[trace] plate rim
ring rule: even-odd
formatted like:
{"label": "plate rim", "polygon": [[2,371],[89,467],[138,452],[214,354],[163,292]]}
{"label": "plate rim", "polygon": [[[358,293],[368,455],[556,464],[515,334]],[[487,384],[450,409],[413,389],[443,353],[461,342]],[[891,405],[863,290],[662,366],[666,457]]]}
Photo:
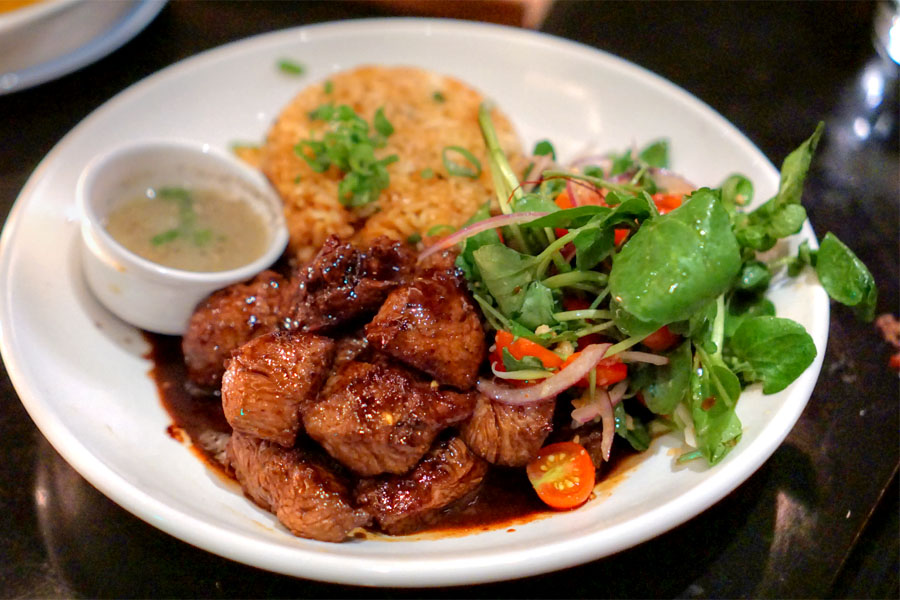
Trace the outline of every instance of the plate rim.
{"label": "plate rim", "polygon": [[[599,552],[588,542],[576,551],[558,552],[556,547],[568,543],[564,540],[542,546],[539,558],[530,550],[520,550],[512,555],[513,559],[528,552],[528,559],[543,558],[546,562],[523,571],[519,560],[510,560],[510,554],[502,554],[502,560],[485,560],[475,569],[463,559],[427,558],[429,570],[410,571],[406,561],[395,561],[390,567],[383,564],[391,559],[379,557],[380,568],[372,568],[370,556],[342,557],[344,573],[337,573],[313,560],[297,569],[297,548],[273,547],[261,540],[243,538],[243,544],[233,545],[227,526],[200,521],[134,488],[96,456],[92,455],[57,417],[42,411],[41,403],[13,352],[12,330],[0,318],[0,353],[20,400],[43,435],[79,474],[125,510],[179,539],[229,559],[284,574],[343,584],[415,587],[484,583],[549,572],[605,557],[658,536],[695,517],[742,484],[770,457],[790,432],[808,402],[822,365],[828,332],[828,306],[825,302],[825,329],[816,341],[820,350],[815,361],[794,385],[803,387],[804,402],[791,404],[789,418],[770,435],[766,446],[738,456],[744,467],[699,486],[705,494],[694,488],[643,515],[639,528],[630,520],[603,531],[604,536],[623,527],[632,529],[632,535],[624,537],[616,547]],[[378,18],[319,23],[262,33],[204,51],[168,66],[133,84],[103,103],[58,141],[32,172],[14,203],[0,235],[0,281],[6,281],[11,267],[11,246],[29,198],[41,180],[41,173],[63,150],[69,140],[109,108],[153,86],[157,80],[216,55],[225,60],[245,44],[270,43],[276,46],[303,33],[352,31],[361,28],[396,26],[411,34],[427,34],[437,27],[453,34],[477,32],[491,37],[509,35],[531,42],[542,43],[575,52],[599,55],[612,65],[627,71],[634,70],[701,109],[753,153],[765,159],[765,167],[777,173],[771,162],[740,130],[707,104],[675,84],[641,66],[588,45],[544,33],[496,25],[448,19]],[[665,509],[675,501],[691,500],[691,506],[676,519],[664,518]],[[0,315],[11,310],[11,286],[5,286],[6,292],[0,299]],[[260,550],[265,550],[269,562],[262,564],[258,559]],[[313,575],[316,568],[329,569],[329,576]],[[804,232],[812,236],[812,229],[807,220]],[[346,577],[360,568],[366,573]],[[210,548],[210,539],[215,540],[217,548]]]}

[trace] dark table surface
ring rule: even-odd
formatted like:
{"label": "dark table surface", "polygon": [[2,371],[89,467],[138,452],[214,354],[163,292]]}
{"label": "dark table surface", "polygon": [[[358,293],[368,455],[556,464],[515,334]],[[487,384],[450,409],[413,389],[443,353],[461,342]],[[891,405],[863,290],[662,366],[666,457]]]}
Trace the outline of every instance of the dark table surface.
{"label": "dark table surface", "polygon": [[[829,342],[820,379],[807,408],[789,437],[762,468],[730,495],[697,518],[653,540],[609,558],[558,573],[467,589],[413,590],[351,588],[289,578],[237,564],[188,545],[149,526],[103,497],[61,459],[28,418],[2,366],[0,374],[0,595],[6,597],[398,597],[471,595],[493,597],[898,597],[898,378],[888,365],[891,349],[872,325],[855,321],[847,310],[833,306]],[[824,118],[828,127],[807,185],[805,203],[816,232],[833,231],[857,252],[879,281],[879,314],[898,310],[898,86],[896,65],[880,57],[871,38],[876,5],[865,3],[559,3],[554,5],[541,28],[547,33],[577,40],[640,64],[685,88],[728,118],[776,164]],[[40,159],[80,120],[122,89],[161,68],[206,49],[254,34],[315,22],[395,14],[386,6],[370,3],[253,3],[171,2],[142,33],[113,54],[73,74],[30,90],[0,97],[0,215],[5,216]]]}

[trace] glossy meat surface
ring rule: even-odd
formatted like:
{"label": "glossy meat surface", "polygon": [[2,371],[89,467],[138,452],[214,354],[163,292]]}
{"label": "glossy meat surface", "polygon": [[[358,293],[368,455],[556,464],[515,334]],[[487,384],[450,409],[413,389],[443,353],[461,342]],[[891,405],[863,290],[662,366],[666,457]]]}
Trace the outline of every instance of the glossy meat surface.
{"label": "glossy meat surface", "polygon": [[353,529],[370,524],[372,518],[365,510],[353,507],[346,482],[322,459],[309,451],[297,448],[286,449],[277,444],[235,432],[227,447],[228,460],[246,495],[264,509],[274,513],[282,524],[294,534],[301,537],[332,542],[342,542]]}
{"label": "glossy meat surface", "polygon": [[330,370],[336,344],[331,338],[294,331],[275,331],[255,338],[234,351],[223,376],[221,392],[225,416],[232,428],[238,431],[275,442],[286,447],[293,446],[301,424],[301,407],[314,401]]}
{"label": "glossy meat surface", "polygon": [[464,504],[474,496],[488,470],[488,464],[468,449],[465,443],[458,437],[450,437],[437,443],[409,474],[362,480],[356,488],[356,502],[373,515],[379,527],[387,533],[395,535],[411,533],[438,522],[447,511]]}
{"label": "glossy meat surface", "polygon": [[217,388],[225,371],[225,363],[232,351],[251,339],[274,330],[283,324],[289,310],[289,302],[286,279],[273,271],[264,271],[248,282],[235,284],[213,293],[207,299],[200,303],[192,315],[181,343],[189,378],[195,385],[208,390]]}
{"label": "glossy meat surface", "polygon": [[473,416],[461,427],[460,435],[473,452],[493,464],[511,467],[519,467],[527,465],[537,454],[552,429],[555,400],[551,400],[534,405],[520,406],[508,405],[493,401],[479,393]]}
{"label": "glossy meat surface", "polygon": [[430,375],[440,383],[467,390],[474,385],[486,351],[485,336],[479,317],[466,292],[449,279],[417,278],[411,282],[398,288],[391,293],[373,320],[366,327],[366,337],[372,345],[397,359]]}
{"label": "glossy meat surface", "polygon": [[376,358],[371,362],[353,361],[345,364],[328,380],[317,401],[303,411],[303,424],[309,436],[321,444],[329,454],[359,475],[369,476],[384,473],[403,473],[412,468],[427,451],[440,431],[467,418],[472,412],[475,402],[474,395],[442,390],[432,386],[426,379],[400,365]]}
{"label": "glossy meat surface", "polygon": [[398,242],[378,237],[367,249],[359,249],[348,243],[343,243],[335,236],[330,236],[316,256],[305,266],[298,270],[295,279],[293,318],[296,326],[306,331],[317,332],[329,330],[340,324],[375,313],[389,293],[407,277],[412,267],[413,255],[411,251]]}

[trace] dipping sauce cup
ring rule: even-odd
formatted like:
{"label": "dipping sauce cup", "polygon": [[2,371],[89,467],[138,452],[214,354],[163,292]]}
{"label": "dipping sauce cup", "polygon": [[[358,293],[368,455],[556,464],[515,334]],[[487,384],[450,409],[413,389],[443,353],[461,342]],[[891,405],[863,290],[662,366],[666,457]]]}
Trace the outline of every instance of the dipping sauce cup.
{"label": "dipping sauce cup", "polygon": [[[275,262],[284,252],[288,238],[281,202],[263,175],[227,153],[204,143],[177,141],[142,141],[119,147],[92,160],[80,177],[76,191],[81,220],[83,271],[89,287],[99,301],[118,317],[135,326],[151,332],[170,335],[182,335],[195,306],[212,292],[231,284],[249,279]],[[197,189],[206,195],[220,195],[224,202],[245,202],[253,218],[258,217],[265,233],[262,245],[239,266],[219,271],[194,271],[166,266],[132,252],[111,235],[108,228],[110,214],[136,198],[157,198],[152,202],[165,202],[166,191],[181,202]],[[187,225],[163,231],[153,238],[153,243],[167,243],[180,236],[187,237],[199,247],[215,237],[218,243],[228,244],[228,237],[207,229],[190,229]],[[190,204],[180,204],[182,212],[193,210]],[[189,214],[188,224],[193,227],[194,217]]]}

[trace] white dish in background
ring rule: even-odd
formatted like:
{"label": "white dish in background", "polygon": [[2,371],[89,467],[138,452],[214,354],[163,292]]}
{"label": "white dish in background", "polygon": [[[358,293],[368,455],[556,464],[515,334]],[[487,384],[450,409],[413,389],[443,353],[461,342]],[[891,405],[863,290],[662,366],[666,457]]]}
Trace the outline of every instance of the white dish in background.
{"label": "white dish in background", "polygon": [[150,23],[164,5],[166,0],[43,0],[0,15],[0,95],[29,88],[72,72],[101,58],[123,45]]}
{"label": "white dish in background", "polygon": [[[507,579],[550,571],[593,560],[645,541],[695,516],[741,484],[776,450],[806,405],[819,371],[827,337],[828,299],[811,274],[774,287],[771,296],[781,315],[803,323],[814,339],[819,358],[794,384],[781,393],[764,397],[757,388],[746,392],[737,409],[745,430],[740,444],[717,467],[675,466],[669,449],[679,443],[672,437],[659,438],[649,453],[613,490],[579,509],[524,524],[463,537],[355,541],[338,545],[293,538],[268,514],[222,483],[189,450],[166,435],[169,418],[159,402],[140,334],[105,312],[87,292],[80,274],[75,184],[90,155],[146,136],[186,137],[224,148],[232,141],[260,140],[278,111],[305,85],[361,63],[413,64],[461,78],[494,100],[512,120],[526,145],[549,136],[564,159],[591,145],[598,149],[617,149],[663,137],[671,141],[673,168],[699,185],[716,185],[733,172],[743,172],[755,183],[758,201],[776,191],[779,177],[771,164],[743,135],[706,105],[659,77],[612,56],[578,44],[527,31],[480,24],[431,20],[372,20],[319,25],[263,35],[198,55],[144,80],[106,103],[59,142],[24,187],[0,240],[0,347],[13,383],[32,418],[62,456],[103,493],[150,524],[209,551],[264,569],[313,579],[365,585],[417,586],[463,584]],[[306,75],[299,79],[280,72],[275,63],[288,57],[306,64]],[[814,239],[808,223],[799,237]]]}

